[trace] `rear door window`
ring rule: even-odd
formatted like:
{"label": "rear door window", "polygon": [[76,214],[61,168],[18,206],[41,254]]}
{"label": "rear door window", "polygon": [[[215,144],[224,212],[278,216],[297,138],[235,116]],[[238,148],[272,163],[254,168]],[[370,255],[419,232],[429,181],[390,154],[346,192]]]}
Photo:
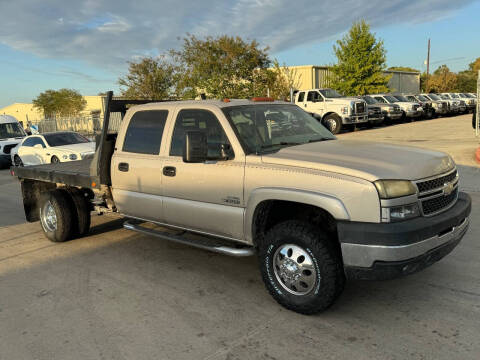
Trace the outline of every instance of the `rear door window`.
{"label": "rear door window", "polygon": [[160,151],[161,142],[164,129],[168,114],[168,110],[151,110],[149,111],[139,111],[134,114],[131,119],[127,129],[122,150],[125,152],[158,155]]}

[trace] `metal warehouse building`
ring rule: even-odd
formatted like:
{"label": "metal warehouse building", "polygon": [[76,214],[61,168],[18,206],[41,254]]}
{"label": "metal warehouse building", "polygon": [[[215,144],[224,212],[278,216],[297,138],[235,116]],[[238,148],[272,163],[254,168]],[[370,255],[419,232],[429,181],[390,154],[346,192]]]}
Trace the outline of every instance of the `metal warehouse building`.
{"label": "metal warehouse building", "polygon": [[[298,90],[303,90],[315,88],[330,87],[329,79],[331,74],[329,66],[304,65],[302,66],[290,66],[286,68],[294,71],[298,82],[297,85]],[[391,78],[388,84],[391,92],[420,93],[420,73],[416,72],[397,71],[389,70],[384,72],[387,75],[391,75]]]}

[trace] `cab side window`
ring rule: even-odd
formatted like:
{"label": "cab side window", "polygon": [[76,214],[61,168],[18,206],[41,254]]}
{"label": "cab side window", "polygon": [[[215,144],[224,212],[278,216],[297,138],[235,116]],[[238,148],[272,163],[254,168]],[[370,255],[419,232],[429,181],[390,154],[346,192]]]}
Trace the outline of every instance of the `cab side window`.
{"label": "cab side window", "polygon": [[152,110],[148,111],[139,111],[134,114],[131,119],[127,129],[123,145],[122,151],[134,153],[158,155],[160,151],[160,146],[165,125],[168,114],[168,110]]}
{"label": "cab side window", "polygon": [[382,103],[386,103],[386,101],[381,97],[374,97],[374,99]]}
{"label": "cab side window", "polygon": [[316,91],[310,91],[308,92],[307,101],[319,101],[320,99],[319,93]]}
{"label": "cab side window", "polygon": [[233,151],[231,150],[230,143],[223,129],[215,115],[211,112],[207,110],[192,109],[180,110],[177,117],[172,137],[170,152],[170,156],[183,156],[185,141],[185,133],[190,130],[201,131],[206,133],[208,149],[208,158],[212,160],[221,158],[221,154],[222,146],[228,150],[230,159],[233,158]]}
{"label": "cab side window", "polygon": [[300,92],[298,96],[298,102],[302,102],[304,101],[305,93],[306,92]]}

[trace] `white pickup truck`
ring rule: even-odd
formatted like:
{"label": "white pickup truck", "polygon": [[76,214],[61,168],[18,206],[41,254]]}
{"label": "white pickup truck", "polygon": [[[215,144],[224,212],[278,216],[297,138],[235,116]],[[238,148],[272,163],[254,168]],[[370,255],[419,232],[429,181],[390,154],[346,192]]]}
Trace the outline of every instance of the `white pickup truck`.
{"label": "white pickup truck", "polygon": [[339,133],[344,126],[353,126],[368,122],[368,107],[364,100],[353,97],[344,97],[336,91],[332,89],[309,89],[311,90],[299,91],[295,96],[295,103],[303,109],[315,117],[334,134]]}

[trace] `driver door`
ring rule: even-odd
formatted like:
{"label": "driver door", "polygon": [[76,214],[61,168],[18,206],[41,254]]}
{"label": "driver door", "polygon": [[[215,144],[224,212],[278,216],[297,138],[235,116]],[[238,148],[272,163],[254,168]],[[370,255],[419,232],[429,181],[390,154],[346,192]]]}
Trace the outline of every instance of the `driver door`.
{"label": "driver door", "polygon": [[324,116],[323,115],[325,111],[324,106],[325,108],[325,103],[323,98],[318,91],[309,91],[307,95],[304,108],[307,112],[316,114],[322,116]]}
{"label": "driver door", "polygon": [[[164,211],[166,223],[170,225],[233,239],[243,239],[243,231],[244,199],[243,195],[245,156],[232,150],[231,144],[216,114],[208,109],[181,109],[177,114],[174,127],[171,131],[170,136],[171,141],[164,163],[162,182],[164,191]],[[209,160],[203,163],[189,163],[183,162],[183,156],[185,140],[185,132],[191,130],[206,132]],[[227,159],[221,158],[221,145],[231,147]]]}

